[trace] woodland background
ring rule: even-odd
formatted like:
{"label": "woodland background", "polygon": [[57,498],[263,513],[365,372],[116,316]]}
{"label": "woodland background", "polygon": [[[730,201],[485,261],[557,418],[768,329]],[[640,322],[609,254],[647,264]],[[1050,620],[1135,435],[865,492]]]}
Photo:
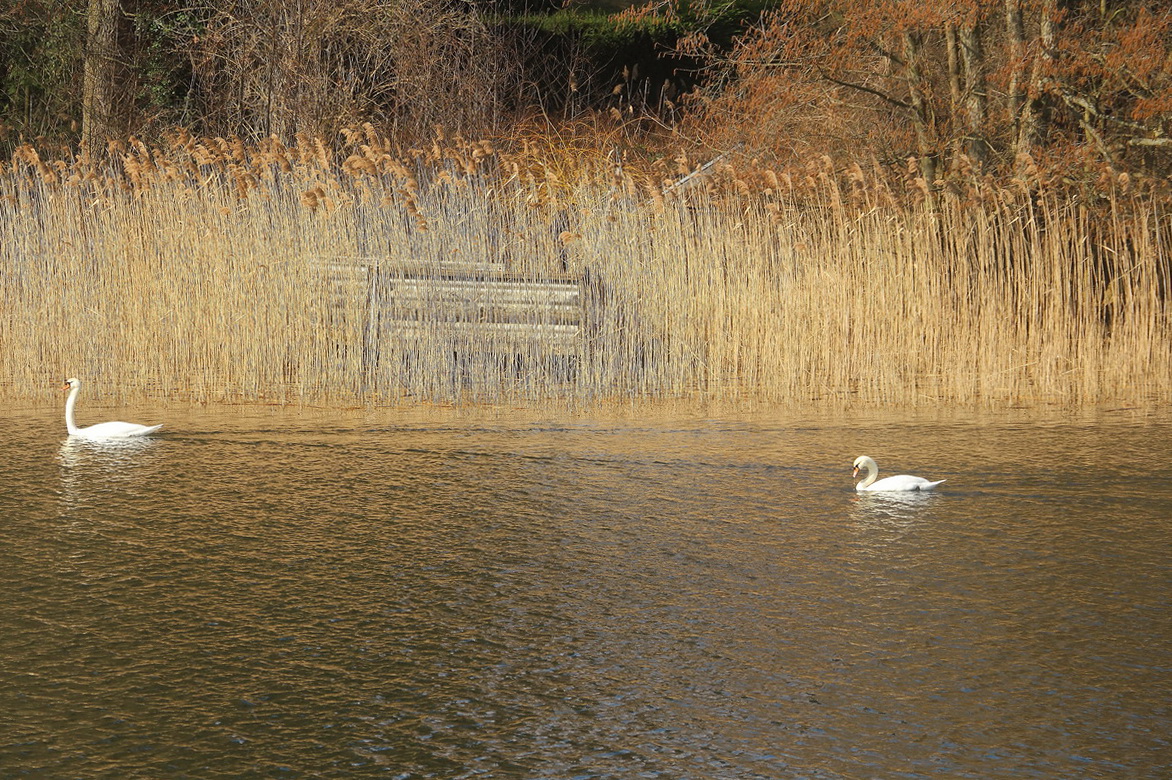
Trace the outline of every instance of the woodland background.
{"label": "woodland background", "polygon": [[110,139],[154,139],[176,126],[198,135],[244,139],[334,137],[340,129],[369,121],[405,146],[423,141],[439,126],[470,137],[584,139],[600,149],[621,147],[628,156],[653,159],[685,153],[698,160],[725,152],[780,165],[827,155],[837,164],[915,173],[929,194],[958,180],[976,177],[1023,178],[1090,189],[1141,179],[1166,185],[1172,165],[1172,9],[1159,0],[955,0],[951,2],[831,0],[656,0],[647,4],[519,0],[148,0],[6,0],[0,7],[0,155],[30,142],[43,149],[101,151]]}

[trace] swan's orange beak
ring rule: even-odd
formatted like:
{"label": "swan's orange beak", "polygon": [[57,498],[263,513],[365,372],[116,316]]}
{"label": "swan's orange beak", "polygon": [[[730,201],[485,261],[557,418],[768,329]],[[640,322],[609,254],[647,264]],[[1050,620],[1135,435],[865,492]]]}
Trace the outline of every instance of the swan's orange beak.
{"label": "swan's orange beak", "polygon": [[852,477],[857,477],[859,470],[857,466],[853,468],[852,473]]}
{"label": "swan's orange beak", "polygon": [[70,385],[67,382],[62,385],[61,390],[63,391],[68,390],[70,389]]}

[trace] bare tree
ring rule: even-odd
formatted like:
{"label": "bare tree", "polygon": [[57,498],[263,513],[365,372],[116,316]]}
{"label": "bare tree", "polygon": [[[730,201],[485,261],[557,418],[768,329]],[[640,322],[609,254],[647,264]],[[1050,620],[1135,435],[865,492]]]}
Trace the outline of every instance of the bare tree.
{"label": "bare tree", "polygon": [[987,91],[984,73],[984,61],[977,19],[973,14],[961,24],[959,37],[961,57],[964,66],[965,96],[964,112],[966,129],[967,152],[980,169],[987,165],[989,154],[989,146],[984,134],[987,128]]}
{"label": "bare tree", "polygon": [[921,175],[930,194],[936,180],[936,159],[937,149],[934,128],[934,118],[930,102],[927,98],[926,85],[921,67],[921,43],[919,34],[911,31],[905,31],[902,36],[904,64],[904,71],[909,99],[911,119],[915,131]]}
{"label": "bare tree", "polygon": [[1007,91],[1007,104],[1009,120],[1014,127],[1021,127],[1029,121],[1023,116],[1023,110],[1028,111],[1023,81],[1023,71],[1025,63],[1025,32],[1021,4],[1020,0],[1004,0],[1004,6],[1006,25],[1007,53],[1009,60],[1010,76]]}
{"label": "bare tree", "polygon": [[109,138],[117,134],[115,126],[115,78],[117,63],[117,36],[118,22],[121,12],[119,0],[89,0],[87,12],[87,31],[84,60],[82,115],[82,142],[88,149],[95,150]]}
{"label": "bare tree", "polygon": [[288,138],[298,133],[329,133],[340,125],[369,120],[418,136],[440,123],[455,129],[490,126],[510,85],[516,61],[480,17],[477,5],[426,0],[210,0],[213,9],[206,28],[191,55],[209,131]]}

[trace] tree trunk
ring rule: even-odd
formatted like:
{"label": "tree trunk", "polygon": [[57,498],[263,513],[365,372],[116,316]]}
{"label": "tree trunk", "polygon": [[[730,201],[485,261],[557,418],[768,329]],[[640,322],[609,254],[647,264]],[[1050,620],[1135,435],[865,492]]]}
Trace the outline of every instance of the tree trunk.
{"label": "tree trunk", "polygon": [[989,151],[988,144],[984,136],[987,111],[987,93],[983,67],[983,57],[979,33],[974,19],[966,22],[959,29],[960,50],[964,67],[965,87],[965,108],[967,131],[967,151],[978,168],[983,168],[988,161]]}
{"label": "tree trunk", "polygon": [[1035,59],[1031,71],[1028,100],[1021,107],[1018,125],[1017,144],[1018,152],[1029,152],[1031,148],[1040,142],[1045,131],[1047,108],[1043,79],[1043,75],[1054,55],[1057,31],[1055,17],[1057,10],[1056,0],[1043,0],[1039,22],[1040,50]]}
{"label": "tree trunk", "polygon": [[1028,111],[1022,77],[1025,64],[1025,52],[1024,29],[1020,0],[1005,0],[1005,8],[1006,28],[1010,62],[1010,79],[1007,91],[1009,119],[1020,138],[1022,125],[1026,123],[1026,119],[1023,115],[1023,110]]}
{"label": "tree trunk", "polygon": [[115,134],[114,88],[117,59],[117,28],[120,11],[119,0],[88,0],[87,33],[84,61],[82,107],[82,145],[93,152]]}
{"label": "tree trunk", "polygon": [[956,25],[948,22],[945,26],[945,36],[947,55],[948,81],[950,98],[950,109],[954,118],[959,114],[961,101],[961,81],[960,66],[958,58],[958,43]]}
{"label": "tree trunk", "polygon": [[916,136],[921,174],[926,186],[929,205],[934,207],[933,193],[936,179],[936,150],[934,142],[933,124],[930,109],[925,98],[925,89],[919,65],[920,47],[918,36],[914,33],[908,31],[903,33],[903,39],[905,66],[905,76],[909,92],[909,101],[912,108],[912,120]]}
{"label": "tree trunk", "polygon": [[958,38],[956,24],[949,22],[945,24],[945,41],[947,64],[947,78],[949,90],[950,132],[950,143],[954,157],[958,158],[966,152],[962,128],[962,93]]}

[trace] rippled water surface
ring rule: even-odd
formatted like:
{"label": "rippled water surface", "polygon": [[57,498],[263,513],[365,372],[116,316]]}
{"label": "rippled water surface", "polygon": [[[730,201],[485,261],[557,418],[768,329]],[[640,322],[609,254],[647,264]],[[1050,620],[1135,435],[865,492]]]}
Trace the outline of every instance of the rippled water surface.
{"label": "rippled water surface", "polygon": [[[253,409],[105,409],[82,403],[83,423],[112,418],[167,423],[161,437],[118,447],[65,441],[56,410],[8,411],[0,440],[0,777],[271,778],[384,776],[390,778],[1166,778],[1172,775],[1172,563],[1172,496],[1165,453],[1172,449],[1172,419],[1124,411],[1070,418],[1026,414],[890,417],[762,410],[706,416],[695,413],[336,412]],[[948,479],[940,493],[893,499],[855,494],[849,463],[866,452],[884,469]]]}

